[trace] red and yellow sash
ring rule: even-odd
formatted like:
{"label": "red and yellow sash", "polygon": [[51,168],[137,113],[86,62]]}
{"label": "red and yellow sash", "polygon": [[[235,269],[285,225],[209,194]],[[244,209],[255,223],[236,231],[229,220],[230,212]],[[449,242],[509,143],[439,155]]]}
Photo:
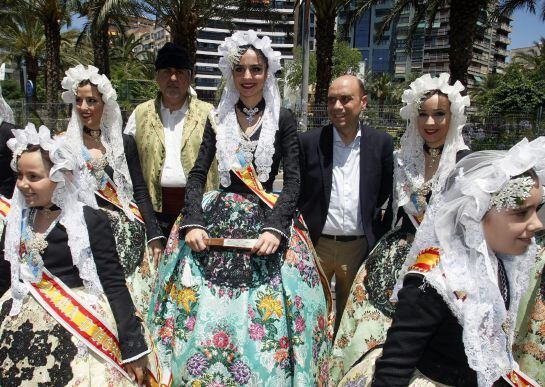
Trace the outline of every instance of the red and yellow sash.
{"label": "red and yellow sash", "polygon": [[[97,195],[110,203],[116,207],[123,210],[123,208],[119,198],[116,185],[106,173],[104,174],[105,183],[103,187],[95,191]],[[129,207],[131,211],[134,215],[136,219],[142,223],[144,223],[144,220],[137,206],[134,202],[130,202]],[[90,163],[86,163],[87,168],[92,172],[92,167]]]}
{"label": "red and yellow sash", "polygon": [[0,220],[2,220],[6,219],[8,214],[11,207],[11,200],[2,195],[0,195]]}
{"label": "red and yellow sash", "polygon": [[[71,289],[62,283],[62,281],[52,274],[44,266],[41,281],[37,283],[25,282],[32,295],[41,306],[60,324],[70,333],[80,340],[94,353],[116,368],[123,376],[132,381],[124,369],[122,361],[118,338],[109,326],[99,316],[92,308],[87,307]],[[148,368],[148,380],[150,386],[158,386],[158,379],[153,371]],[[156,372],[161,373],[157,366]],[[152,360],[151,364],[158,364]]]}
{"label": "red and yellow sash", "polygon": [[511,386],[516,387],[539,387],[540,385],[535,381],[521,371],[519,370],[514,370],[506,376],[504,378]]}

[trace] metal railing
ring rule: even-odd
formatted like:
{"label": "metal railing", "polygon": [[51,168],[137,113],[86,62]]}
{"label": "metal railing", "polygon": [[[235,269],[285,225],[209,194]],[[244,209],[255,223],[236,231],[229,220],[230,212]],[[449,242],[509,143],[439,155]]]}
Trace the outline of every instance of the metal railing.
{"label": "metal railing", "polygon": [[[466,142],[473,150],[490,149],[507,149],[524,137],[531,139],[541,135],[545,135],[545,124],[540,114],[532,115],[511,114],[507,112],[500,114],[484,115],[473,109],[468,114],[468,122],[465,126],[463,132]],[[30,121],[37,125],[46,124],[53,130],[60,132],[66,128],[71,114],[71,105],[63,103],[55,104],[56,119],[49,119],[47,105],[42,103],[32,104],[27,104],[22,100],[8,101],[14,112],[16,120],[20,126]],[[402,120],[399,114],[400,105],[386,105],[381,107],[371,104],[361,115],[361,120],[368,125],[387,132],[393,137],[397,146],[402,135],[406,128],[406,122]],[[298,123],[300,131],[310,130],[324,126],[330,122],[325,105],[310,105],[308,111],[306,128],[302,127],[303,116],[300,108],[292,108]],[[121,102],[122,115],[125,122],[136,106],[145,101],[133,100]],[[216,105],[216,100],[207,100],[212,104]]]}

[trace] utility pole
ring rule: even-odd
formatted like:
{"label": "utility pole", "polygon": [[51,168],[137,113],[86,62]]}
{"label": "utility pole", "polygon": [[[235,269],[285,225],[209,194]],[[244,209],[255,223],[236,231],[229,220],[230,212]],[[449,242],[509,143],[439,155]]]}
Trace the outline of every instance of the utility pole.
{"label": "utility pole", "polygon": [[309,57],[310,19],[310,10],[311,0],[303,0],[304,8],[302,35],[302,50],[303,54],[302,69],[301,103],[301,118],[300,127],[305,132],[308,128],[308,105],[309,61]]}

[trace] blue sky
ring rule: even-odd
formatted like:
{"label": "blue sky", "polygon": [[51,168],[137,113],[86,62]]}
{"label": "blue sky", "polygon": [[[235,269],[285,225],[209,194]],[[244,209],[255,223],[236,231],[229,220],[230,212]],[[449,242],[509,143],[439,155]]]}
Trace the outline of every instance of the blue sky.
{"label": "blue sky", "polygon": [[513,13],[512,30],[510,37],[513,43],[507,48],[509,49],[532,46],[534,41],[538,41],[542,35],[545,37],[545,22],[541,20],[537,15],[532,15],[524,9]]}

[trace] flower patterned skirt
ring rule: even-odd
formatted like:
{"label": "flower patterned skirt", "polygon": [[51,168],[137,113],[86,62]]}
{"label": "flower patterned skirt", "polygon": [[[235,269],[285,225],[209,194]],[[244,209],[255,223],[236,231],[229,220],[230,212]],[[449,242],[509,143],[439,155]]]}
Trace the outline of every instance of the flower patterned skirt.
{"label": "flower patterned skirt", "polygon": [[152,259],[146,247],[146,236],[144,226],[136,220],[130,221],[122,211],[115,209],[102,208],[106,213],[109,218],[116,244],[116,248],[120,261],[123,267],[127,286],[131,295],[136,308],[143,319],[147,313],[149,308],[153,283],[156,272]]}
{"label": "flower patterned skirt", "polygon": [[537,254],[533,274],[530,281],[530,285],[525,296],[521,299],[517,324],[517,334],[514,347],[514,355],[522,371],[532,378],[541,385],[545,385],[545,241],[543,237],[536,241],[540,247]]}
{"label": "flower patterned skirt", "polygon": [[[179,218],[173,227],[159,271],[148,319],[148,323],[158,351],[164,374],[170,371],[174,386],[312,386],[327,382],[331,327],[328,323],[328,305],[315,262],[315,253],[292,228],[290,240],[284,243],[275,254],[263,257],[232,249],[210,249],[202,253],[193,253],[179,236]],[[206,223],[210,237],[241,238],[257,238],[266,212],[255,195],[233,193],[222,191],[211,191],[205,195],[203,202]]]}
{"label": "flower patterned skirt", "polygon": [[394,306],[389,300],[396,282],[399,271],[410,249],[414,234],[398,228],[390,231],[381,238],[359,270],[353,283],[334,343],[330,367],[330,386],[336,386],[339,381],[366,352],[385,342],[387,331],[390,326],[394,310]]}
{"label": "flower patterned skirt", "polygon": [[[0,300],[0,386],[36,386],[40,385],[55,386],[129,386],[133,385],[113,367],[92,352],[78,339],[71,334],[56,321],[31,295],[27,296],[19,314],[12,317],[8,316],[12,303],[11,292],[7,291]],[[115,329],[115,320],[105,296],[101,296],[98,301],[93,307],[105,322]],[[84,301],[87,293],[81,288],[73,288],[72,291]]]}

